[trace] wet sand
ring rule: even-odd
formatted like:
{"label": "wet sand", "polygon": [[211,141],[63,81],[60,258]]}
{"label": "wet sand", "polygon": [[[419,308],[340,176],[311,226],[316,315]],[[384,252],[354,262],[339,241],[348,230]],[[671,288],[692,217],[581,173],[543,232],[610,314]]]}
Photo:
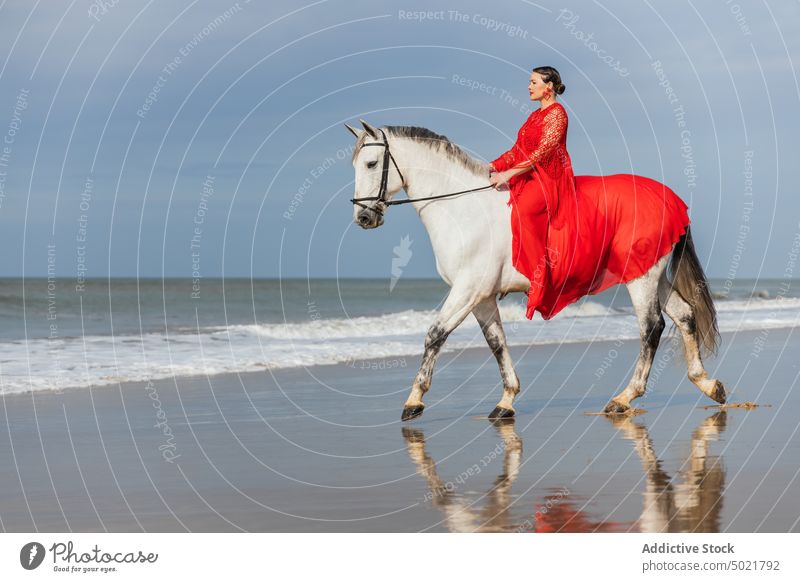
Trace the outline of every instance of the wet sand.
{"label": "wet sand", "polygon": [[778,532],[799,531],[800,393],[798,389],[800,335],[792,329],[724,334],[720,354],[708,362],[709,371],[725,383],[732,401],[755,401],[772,407],[720,410],[702,408],[711,404],[685,377],[685,368],[673,361],[666,335],[658,352],[648,394],[635,403],[648,413],[614,420],[584,414],[598,411],[625,384],[634,362],[639,342],[604,342],[511,348],[523,386],[514,423],[492,424],[485,418],[500,397],[499,372],[488,348],[441,354],[423,417],[402,425],[398,417],[420,358],[416,357],[226,376],[178,378],[153,383],[13,395],[0,398],[0,464],[0,527],[6,531],[626,531]]}

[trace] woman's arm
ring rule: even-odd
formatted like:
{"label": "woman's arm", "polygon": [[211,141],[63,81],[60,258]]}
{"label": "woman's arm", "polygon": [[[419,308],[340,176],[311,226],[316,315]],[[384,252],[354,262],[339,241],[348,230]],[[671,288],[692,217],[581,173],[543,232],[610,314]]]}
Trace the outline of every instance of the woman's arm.
{"label": "woman's arm", "polygon": [[501,165],[502,170],[492,161],[492,166],[499,170],[498,174],[490,178],[490,182],[496,186],[509,180],[515,176],[530,171],[534,165],[547,157],[560,142],[566,132],[567,118],[565,111],[560,107],[552,107],[547,113],[543,121],[542,134],[539,142],[532,152],[521,155],[509,155],[507,159],[503,156],[519,149],[516,143],[514,149],[501,156],[500,160],[513,159],[513,163],[506,166]]}
{"label": "woman's arm", "polygon": [[500,172],[504,171],[510,167],[516,165],[521,154],[525,154],[524,153],[518,143],[515,143],[512,148],[490,163],[491,168],[496,172]]}
{"label": "woman's arm", "polygon": [[491,185],[496,189],[507,182],[514,174],[508,174],[507,169],[518,164],[520,158],[525,159],[525,153],[518,140],[511,149],[504,153],[495,160],[489,163],[490,172],[490,176],[489,180]]}

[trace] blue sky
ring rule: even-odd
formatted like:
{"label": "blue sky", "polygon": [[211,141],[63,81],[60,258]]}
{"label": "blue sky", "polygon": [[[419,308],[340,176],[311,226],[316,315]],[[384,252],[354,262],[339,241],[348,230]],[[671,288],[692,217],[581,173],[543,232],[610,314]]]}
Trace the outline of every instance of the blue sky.
{"label": "blue sky", "polygon": [[[800,7],[797,3],[671,2],[378,2],[323,1],[312,3],[224,1],[115,2],[43,0],[0,3],[0,237],[5,253],[3,276],[77,276],[79,268],[88,276],[257,276],[261,277],[356,276],[390,277],[393,249],[407,235],[413,252],[404,276],[437,276],[427,235],[411,207],[392,207],[382,228],[364,232],[351,223],[352,165],[343,152],[354,140],[341,124],[364,118],[377,125],[422,125],[447,136],[479,158],[492,159],[508,148],[526,115],[528,73],[534,66],[551,65],[560,70],[568,91],[561,98],[571,116],[568,145],[576,174],[638,173],[665,182],[689,203],[697,247],[711,277],[782,277],[789,266],[791,243],[800,231],[797,149],[800,94],[795,66],[800,55]],[[497,90],[471,90],[458,80],[473,80]],[[675,106],[682,106],[684,126],[679,126]],[[287,215],[302,188],[302,201]]]}

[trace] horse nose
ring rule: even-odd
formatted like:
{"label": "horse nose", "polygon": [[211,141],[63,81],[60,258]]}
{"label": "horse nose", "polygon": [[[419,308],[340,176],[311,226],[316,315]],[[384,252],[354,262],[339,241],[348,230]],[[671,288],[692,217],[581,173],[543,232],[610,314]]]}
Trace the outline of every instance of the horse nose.
{"label": "horse nose", "polygon": [[367,211],[362,211],[358,216],[358,222],[360,226],[365,227],[369,226],[371,222],[371,218],[368,213]]}

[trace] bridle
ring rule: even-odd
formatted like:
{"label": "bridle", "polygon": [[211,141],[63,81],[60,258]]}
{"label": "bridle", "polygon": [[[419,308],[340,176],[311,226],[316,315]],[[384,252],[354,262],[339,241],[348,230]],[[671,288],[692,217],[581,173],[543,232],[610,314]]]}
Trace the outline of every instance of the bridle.
{"label": "bridle", "polygon": [[[481,187],[439,195],[412,199],[408,198],[399,200],[386,200],[389,168],[390,159],[401,179],[402,187],[406,187],[405,179],[396,162],[390,150],[387,138],[383,130],[378,128],[384,141],[380,142],[363,143],[360,147],[371,146],[381,146],[385,148],[383,155],[381,181],[379,191],[377,196],[350,199],[351,202],[365,209],[372,210],[383,216],[383,207],[394,205],[399,205],[419,201],[431,200],[445,198],[461,194],[489,189],[493,187],[491,184]],[[366,201],[372,201],[374,200],[378,202],[373,206],[369,206],[361,202]]]}
{"label": "bridle", "polygon": [[[373,197],[368,197],[356,199],[350,199],[351,202],[365,209],[373,210],[382,216],[383,212],[381,207],[406,202],[405,200],[401,201],[387,201],[386,198],[388,181],[389,165],[389,159],[393,163],[401,179],[402,185],[405,189],[406,185],[405,180],[390,150],[387,138],[383,130],[379,129],[383,138],[382,142],[363,143],[361,147],[370,146],[381,146],[385,148],[383,155],[381,181],[378,195]],[[368,206],[360,201],[378,200],[374,206]]]}

